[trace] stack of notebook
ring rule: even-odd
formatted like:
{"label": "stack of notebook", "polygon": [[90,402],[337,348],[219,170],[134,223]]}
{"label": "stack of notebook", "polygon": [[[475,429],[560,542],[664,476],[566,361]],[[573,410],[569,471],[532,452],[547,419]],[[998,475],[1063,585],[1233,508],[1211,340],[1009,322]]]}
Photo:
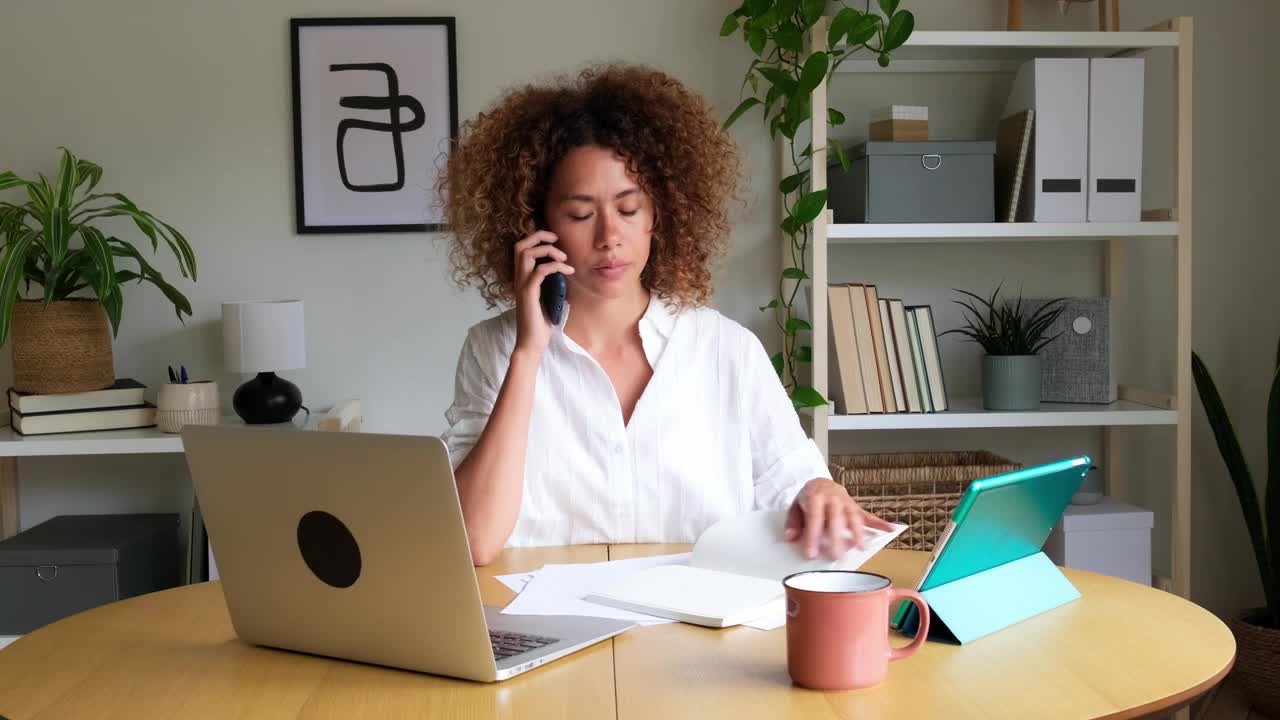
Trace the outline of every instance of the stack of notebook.
{"label": "stack of notebook", "polygon": [[879,298],[876,285],[834,284],[828,287],[831,333],[836,360],[831,366],[831,393],[837,414],[940,412],[949,409],[930,305],[906,306],[901,299]]}
{"label": "stack of notebook", "polygon": [[121,378],[110,387],[102,390],[72,393],[44,394],[26,393],[8,389],[10,426],[17,434],[28,435],[151,427],[156,424],[156,407],[144,399],[145,386],[133,379]]}

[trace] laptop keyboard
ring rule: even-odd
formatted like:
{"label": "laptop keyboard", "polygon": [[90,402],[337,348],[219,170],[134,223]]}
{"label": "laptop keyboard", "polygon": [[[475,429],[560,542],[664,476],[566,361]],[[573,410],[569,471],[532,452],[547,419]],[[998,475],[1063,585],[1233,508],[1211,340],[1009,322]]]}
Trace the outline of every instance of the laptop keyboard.
{"label": "laptop keyboard", "polygon": [[500,660],[507,658],[557,642],[558,639],[520,633],[497,631],[489,630],[491,644],[495,659]]}

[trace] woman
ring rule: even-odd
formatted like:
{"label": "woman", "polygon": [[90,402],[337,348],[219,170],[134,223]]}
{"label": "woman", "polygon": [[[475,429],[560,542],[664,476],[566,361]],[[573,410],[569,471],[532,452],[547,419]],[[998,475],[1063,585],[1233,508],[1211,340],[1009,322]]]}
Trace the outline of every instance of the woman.
{"label": "woman", "polygon": [[[507,546],[645,542],[690,542],[715,521],[754,509],[788,509],[786,539],[803,542],[807,556],[842,554],[867,525],[888,530],[888,523],[863,511],[830,476],[820,452],[804,432],[762,345],[750,331],[705,306],[712,294],[709,262],[723,254],[729,230],[725,208],[738,180],[737,150],[706,102],[674,78],[645,67],[610,65],[586,69],[576,78],[518,88],[466,124],[438,184],[454,234],[451,256],[455,282],[477,287],[490,306],[509,304],[515,307],[470,328],[461,351],[446,435],[475,563],[488,564]],[[568,280],[567,309],[560,326],[551,325],[538,300],[541,282],[556,271]]]}

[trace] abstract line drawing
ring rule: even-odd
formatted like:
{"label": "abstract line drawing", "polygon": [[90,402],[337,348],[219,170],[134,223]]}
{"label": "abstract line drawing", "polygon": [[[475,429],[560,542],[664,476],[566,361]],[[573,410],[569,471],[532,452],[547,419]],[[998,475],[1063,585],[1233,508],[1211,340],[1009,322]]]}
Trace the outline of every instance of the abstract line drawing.
{"label": "abstract line drawing", "polygon": [[[383,192],[399,190],[404,187],[405,167],[402,134],[424,127],[425,113],[422,104],[414,97],[400,94],[398,77],[394,68],[386,63],[335,64],[330,66],[330,72],[353,71],[359,70],[385,73],[387,85],[387,95],[382,97],[362,95],[341,97],[339,105],[349,109],[389,111],[391,122],[379,122],[349,118],[339,121],[337,129],[337,159],[341,181],[346,188],[354,192]],[[395,161],[396,178],[395,182],[358,185],[352,184],[348,176],[344,146],[345,135],[353,128],[390,133]],[[400,112],[402,108],[412,112],[412,119],[405,123],[400,123]]]}

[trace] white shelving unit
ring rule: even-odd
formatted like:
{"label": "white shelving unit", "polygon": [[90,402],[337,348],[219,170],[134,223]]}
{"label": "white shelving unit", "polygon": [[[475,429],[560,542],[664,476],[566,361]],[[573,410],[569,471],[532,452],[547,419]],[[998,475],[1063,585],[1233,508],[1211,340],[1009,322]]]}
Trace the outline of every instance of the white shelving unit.
{"label": "white shelving unit", "polygon": [[[1160,48],[1171,49],[1174,56],[1174,209],[1146,214],[1141,223],[853,224],[833,224],[826,212],[814,224],[811,242],[810,282],[815,289],[828,286],[828,252],[856,252],[843,245],[1101,241],[1106,243],[1105,291],[1119,307],[1125,302],[1121,268],[1123,244],[1135,242],[1172,242],[1175,250],[1176,346],[1170,350],[1176,386],[1166,391],[1122,385],[1119,402],[1102,406],[1044,404],[1038,412],[984,412],[978,401],[952,398],[950,411],[930,414],[831,415],[829,406],[806,412],[815,442],[827,454],[830,433],[860,430],[890,430],[980,428],[1103,427],[1103,467],[1122,467],[1123,447],[1114,431],[1121,426],[1163,426],[1173,428],[1176,472],[1170,482],[1172,516],[1167,524],[1172,538],[1169,587],[1184,598],[1190,595],[1190,550],[1191,260],[1192,19],[1180,16],[1145,31],[1126,32],[916,31],[885,69],[873,61],[850,60],[841,65],[835,79],[846,73],[1014,73],[1022,62],[1033,57],[1092,57],[1133,55]],[[826,292],[814,292],[810,321],[813,327],[812,385],[827,396],[829,344]],[[812,148],[827,147],[827,85],[824,81],[813,93],[810,128]],[[818,149],[811,164],[811,185],[814,190],[827,188],[826,152]],[[824,48],[830,18],[824,18],[811,31],[810,48]],[[1122,473],[1106,473],[1107,493],[1123,497]],[[784,238],[784,266],[789,264],[788,239]],[[784,171],[791,156],[783,147]]]}

